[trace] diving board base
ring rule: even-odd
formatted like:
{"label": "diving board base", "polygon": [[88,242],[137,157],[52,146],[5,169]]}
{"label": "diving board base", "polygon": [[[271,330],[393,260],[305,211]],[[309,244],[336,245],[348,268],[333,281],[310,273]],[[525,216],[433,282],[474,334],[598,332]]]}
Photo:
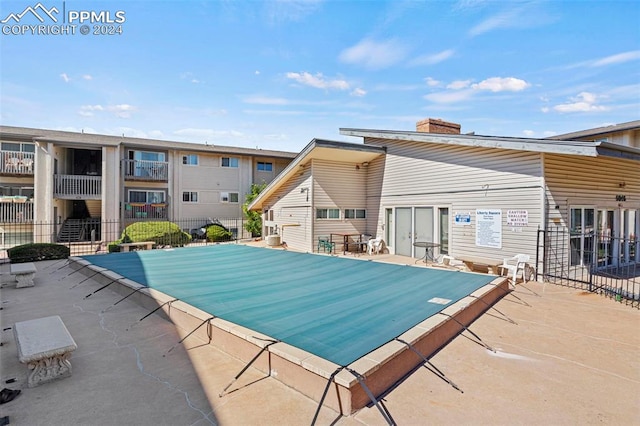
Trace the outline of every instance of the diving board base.
{"label": "diving board base", "polygon": [[[143,288],[129,298],[150,312],[162,305],[157,313],[174,324],[183,336],[193,331],[189,339],[197,339],[215,347],[246,364],[250,362],[264,347],[274,341],[271,337],[219,318],[212,318],[207,324],[198,327],[212,315],[180,301],[174,301],[173,297],[153,289]],[[428,359],[439,351],[464,330],[461,324],[469,326],[495,303],[510,292],[507,277],[497,277],[493,281],[421,322],[397,338],[410,344]],[[341,366],[283,342],[276,342],[260,355],[251,366],[318,402],[322,400],[323,393],[332,374]],[[378,399],[423,364],[424,360],[405,344],[397,340],[392,340],[347,366],[364,377],[366,385]],[[349,415],[370,404],[371,400],[354,375],[348,371],[343,370],[336,374],[322,405],[345,415]],[[87,276],[95,274],[92,278],[100,286],[112,282],[110,289],[125,296],[142,286],[111,271],[92,265],[84,259],[71,257],[69,266]],[[229,372],[229,380],[237,372]],[[186,346],[192,346],[187,339]]]}

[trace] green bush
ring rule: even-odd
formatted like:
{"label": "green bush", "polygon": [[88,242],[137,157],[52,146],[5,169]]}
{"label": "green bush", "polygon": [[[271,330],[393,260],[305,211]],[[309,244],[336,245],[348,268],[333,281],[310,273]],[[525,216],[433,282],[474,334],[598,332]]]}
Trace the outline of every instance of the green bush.
{"label": "green bush", "polygon": [[134,242],[152,241],[159,245],[183,246],[191,241],[191,236],[187,233],[183,232],[177,224],[170,222],[162,221],[164,222],[136,222],[126,227],[122,234],[120,239],[113,242],[108,245],[108,252],[119,251],[118,244]]}
{"label": "green bush", "polygon": [[11,263],[20,263],[45,260],[64,259],[68,258],[70,255],[70,248],[64,245],[45,243],[33,243],[16,246],[7,250],[8,256]]}
{"label": "green bush", "polygon": [[229,241],[231,240],[233,233],[227,230],[223,227],[218,225],[212,225],[207,228],[206,236],[208,241],[216,242]]}

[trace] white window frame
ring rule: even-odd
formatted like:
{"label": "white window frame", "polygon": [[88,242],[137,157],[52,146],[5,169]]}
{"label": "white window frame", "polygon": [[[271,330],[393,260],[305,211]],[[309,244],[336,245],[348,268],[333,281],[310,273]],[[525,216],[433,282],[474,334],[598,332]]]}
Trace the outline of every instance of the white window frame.
{"label": "white window frame", "polygon": [[187,154],[182,156],[182,164],[185,165],[193,166],[197,166],[199,162],[198,155],[196,154]]}
{"label": "white window frame", "polygon": [[[349,209],[344,209],[344,218],[347,219],[366,219],[366,209],[360,208],[347,208]],[[358,216],[359,213],[361,213],[361,216]]]}
{"label": "white window frame", "polygon": [[[236,168],[240,167],[239,166],[239,158],[237,157],[221,157],[221,167]],[[225,159],[227,163],[227,165],[225,165],[225,164]]]}
{"label": "white window frame", "polygon": [[183,191],[182,194],[182,201],[185,203],[197,203],[198,201],[198,192],[194,191]]}
{"label": "white window frame", "polygon": [[[316,213],[315,218],[319,220],[340,220],[340,209],[336,208],[316,208]],[[334,215],[337,211],[337,217],[330,217],[330,212],[334,213]],[[320,213],[324,211],[324,215]]]}
{"label": "white window frame", "polygon": [[[6,141],[0,142],[0,150],[4,151],[13,152],[22,152],[35,153],[35,144],[31,143],[12,142]],[[20,149],[9,149],[13,146],[16,146]]]}
{"label": "white window frame", "polygon": [[[239,203],[239,193],[235,192],[229,192],[225,191],[220,193],[220,202],[223,203]],[[232,199],[235,198],[235,201]]]}

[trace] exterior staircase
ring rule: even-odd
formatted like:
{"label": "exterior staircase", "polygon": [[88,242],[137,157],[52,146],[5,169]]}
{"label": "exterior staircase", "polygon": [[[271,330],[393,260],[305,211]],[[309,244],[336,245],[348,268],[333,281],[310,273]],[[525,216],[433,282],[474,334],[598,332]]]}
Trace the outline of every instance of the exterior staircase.
{"label": "exterior staircase", "polygon": [[66,219],[62,225],[57,238],[58,242],[77,242],[85,240],[85,220],[71,219]]}
{"label": "exterior staircase", "polygon": [[102,201],[99,199],[96,200],[85,200],[85,203],[88,210],[91,218],[101,218]]}

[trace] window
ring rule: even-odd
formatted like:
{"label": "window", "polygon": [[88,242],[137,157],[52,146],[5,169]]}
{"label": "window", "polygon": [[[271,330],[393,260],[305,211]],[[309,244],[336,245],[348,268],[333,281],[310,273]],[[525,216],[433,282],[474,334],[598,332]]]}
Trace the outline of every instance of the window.
{"label": "window", "polygon": [[198,156],[194,154],[190,154],[188,155],[184,155],[182,158],[182,164],[185,165],[198,165]]}
{"label": "window", "polygon": [[239,194],[237,193],[223,192],[221,194],[221,202],[226,203],[238,203],[239,199]]}
{"label": "window", "polygon": [[196,192],[191,192],[185,191],[182,196],[183,202],[190,202],[194,203],[198,201],[198,193]]}
{"label": "window", "polygon": [[328,209],[324,208],[326,209],[316,209],[316,218],[319,219],[340,219],[340,210],[334,208]]}
{"label": "window", "polygon": [[221,166],[224,167],[228,167],[237,168],[238,166],[238,158],[232,157],[222,157]]}
{"label": "window", "polygon": [[34,197],[34,187],[26,187],[10,184],[6,184],[8,185],[0,186],[0,196],[25,196],[31,199]]}
{"label": "window", "polygon": [[257,170],[260,171],[266,171],[270,172],[273,171],[273,163],[269,162],[257,162]]}
{"label": "window", "polygon": [[365,219],[366,217],[366,210],[364,209],[345,209],[344,214],[345,219]]}
{"label": "window", "polygon": [[135,203],[156,204],[165,202],[165,193],[162,191],[149,191],[133,190],[129,190],[129,203]]}
{"label": "window", "polygon": [[1,142],[0,149],[3,151],[27,152],[31,153],[35,152],[35,145],[30,143],[17,143]]}
{"label": "window", "polygon": [[165,153],[161,152],[139,151],[129,151],[129,159],[145,161],[152,161],[165,162]]}

